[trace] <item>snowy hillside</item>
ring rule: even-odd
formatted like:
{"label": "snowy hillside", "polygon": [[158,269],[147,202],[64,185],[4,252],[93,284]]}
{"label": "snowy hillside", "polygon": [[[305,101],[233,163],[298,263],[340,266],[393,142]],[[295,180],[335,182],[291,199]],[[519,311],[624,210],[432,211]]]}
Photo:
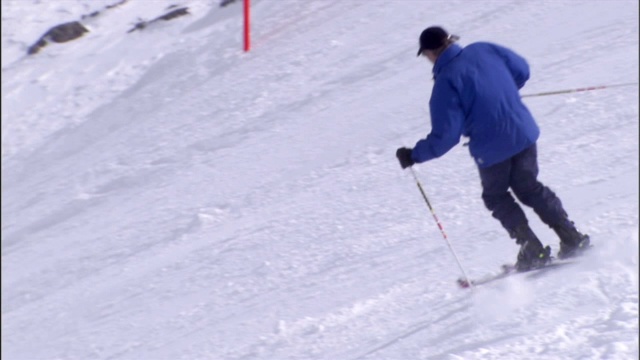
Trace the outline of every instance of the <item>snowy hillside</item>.
{"label": "snowy hillside", "polygon": [[[460,45],[482,40],[507,45],[527,58],[533,73],[522,94],[638,82],[639,61],[638,2],[633,0],[475,1],[353,0],[253,0],[252,52],[242,53],[242,8],[240,2],[221,8],[216,1],[131,0],[82,22],[90,31],[75,41],[45,46],[37,55],[26,56],[27,48],[52,26],[73,20],[118,1],[96,0],[2,0],[2,357],[10,360],[168,359],[638,359],[639,101],[637,85],[525,99],[543,131],[538,143],[541,179],[558,194],[581,230],[591,235],[595,249],[575,265],[532,278],[520,275],[469,291],[455,286],[461,273],[408,172],[401,170],[394,156],[397,146],[412,146],[429,132],[428,101],[432,87],[430,62],[416,56],[418,34],[428,25],[441,25],[461,37]],[[515,260],[517,247],[481,203],[479,176],[466,147],[459,145],[442,158],[414,167],[467,273],[474,278],[497,270],[501,264]],[[187,6],[191,14],[127,34],[137,21],[161,16],[171,5]],[[557,252],[558,238],[527,209],[533,228]]]}

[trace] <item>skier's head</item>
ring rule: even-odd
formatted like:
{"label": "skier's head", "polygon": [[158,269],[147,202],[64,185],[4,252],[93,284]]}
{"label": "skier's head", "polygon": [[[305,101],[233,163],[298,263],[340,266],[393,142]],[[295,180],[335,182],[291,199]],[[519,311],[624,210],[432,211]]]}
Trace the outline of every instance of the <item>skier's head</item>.
{"label": "skier's head", "polygon": [[435,63],[435,60],[440,53],[459,38],[458,36],[448,34],[442,27],[436,26],[432,26],[425,29],[421,34],[419,38],[419,48],[417,56],[424,55]]}

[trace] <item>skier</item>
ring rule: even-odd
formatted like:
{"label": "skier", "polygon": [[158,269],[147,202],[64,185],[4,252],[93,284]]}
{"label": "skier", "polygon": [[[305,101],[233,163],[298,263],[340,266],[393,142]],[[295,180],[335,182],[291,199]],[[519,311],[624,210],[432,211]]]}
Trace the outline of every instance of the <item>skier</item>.
{"label": "skier", "polygon": [[540,132],[535,120],[520,98],[519,91],[529,78],[529,67],[525,59],[511,50],[500,45],[484,42],[473,43],[463,48],[455,43],[459,38],[449,34],[441,27],[431,26],[420,34],[418,56],[425,56],[433,65],[434,84],[429,104],[432,124],[431,131],[426,138],[419,140],[413,148],[402,147],[397,150],[396,155],[403,169],[442,156],[460,141],[461,136],[469,137],[469,150],[479,170],[484,204],[520,247],[516,264],[517,270],[524,271],[545,265],[551,258],[549,246],[544,247],[530,227],[524,212],[509,192],[509,188],[521,203],[533,208],[542,221],[554,230],[560,239],[559,258],[563,259],[577,255],[589,246],[589,237],[579,232],[566,213],[560,200],[553,191],[537,180],[538,171],[536,142]]}

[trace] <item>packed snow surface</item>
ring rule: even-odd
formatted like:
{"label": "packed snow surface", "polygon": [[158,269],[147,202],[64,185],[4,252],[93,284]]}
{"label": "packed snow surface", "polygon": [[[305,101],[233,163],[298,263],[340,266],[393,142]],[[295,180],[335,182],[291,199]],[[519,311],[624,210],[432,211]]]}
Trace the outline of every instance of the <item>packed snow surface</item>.
{"label": "packed snow surface", "polygon": [[[532,75],[522,95],[593,86],[638,83],[638,1],[629,0],[478,1],[340,0],[252,0],[252,49],[242,52],[242,1],[220,8],[217,1],[130,0],[104,11],[114,0],[4,0],[2,5],[2,356],[10,360],[377,359],[638,359],[638,265],[639,101],[637,85],[525,98],[543,133],[538,143],[541,180],[559,195],[573,221],[592,238],[595,248],[576,264],[536,276],[519,275],[468,291],[455,286],[461,271],[409,173],[400,169],[394,155],[397,147],[412,146],[430,130],[428,103],[433,83],[429,61],[416,57],[418,34],[427,26],[440,25],[461,37],[460,45],[489,40],[511,48],[529,60]],[[442,158],[415,166],[418,177],[466,273],[479,278],[514,260],[519,249],[483,206],[477,169],[462,142]],[[25,52],[47,29],[98,10],[101,14],[81,20],[90,31],[72,42],[46,45],[36,56]],[[173,5],[187,6],[191,14],[127,33],[137,22],[161,16]],[[558,251],[557,236],[527,208],[530,223],[544,243]]]}

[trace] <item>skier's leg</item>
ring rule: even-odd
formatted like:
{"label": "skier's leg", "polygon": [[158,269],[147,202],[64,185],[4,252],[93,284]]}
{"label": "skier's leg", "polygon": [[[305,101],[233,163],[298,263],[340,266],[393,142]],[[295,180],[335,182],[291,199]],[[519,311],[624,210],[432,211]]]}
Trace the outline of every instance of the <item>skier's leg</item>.
{"label": "skier's leg", "polygon": [[513,157],[512,168],[510,175],[510,185],[514,193],[520,202],[532,208],[544,223],[551,227],[553,227],[565,221],[567,215],[560,200],[553,191],[536,179],[539,171],[537,160],[537,148],[535,144]]}
{"label": "skier's leg", "polygon": [[572,221],[570,221],[561,201],[554,192],[537,180],[538,170],[536,144],[513,157],[513,167],[510,184],[517,198],[524,204],[533,208],[542,221],[554,230],[560,239],[560,251],[558,255],[561,258],[571,256],[582,248],[587,248],[589,245],[589,237],[579,232]]}
{"label": "skier's leg", "polygon": [[486,207],[491,211],[494,218],[498,219],[509,234],[511,238],[516,239],[516,243],[521,246],[517,257],[516,268],[520,271],[525,271],[533,267],[540,266],[547,262],[550,257],[550,247],[544,247],[529,226],[525,214],[509,191],[509,185],[512,169],[512,158],[505,161],[487,168],[479,168],[480,175],[483,189],[482,197]]}
{"label": "skier's leg", "polygon": [[500,221],[501,225],[507,230],[511,237],[515,237],[514,234],[517,228],[522,225],[528,223],[526,216],[522,209],[516,202],[514,198],[509,191],[510,181],[512,169],[511,159],[502,162],[486,168],[478,168],[482,186],[482,199],[487,209],[492,212],[492,216]]}

